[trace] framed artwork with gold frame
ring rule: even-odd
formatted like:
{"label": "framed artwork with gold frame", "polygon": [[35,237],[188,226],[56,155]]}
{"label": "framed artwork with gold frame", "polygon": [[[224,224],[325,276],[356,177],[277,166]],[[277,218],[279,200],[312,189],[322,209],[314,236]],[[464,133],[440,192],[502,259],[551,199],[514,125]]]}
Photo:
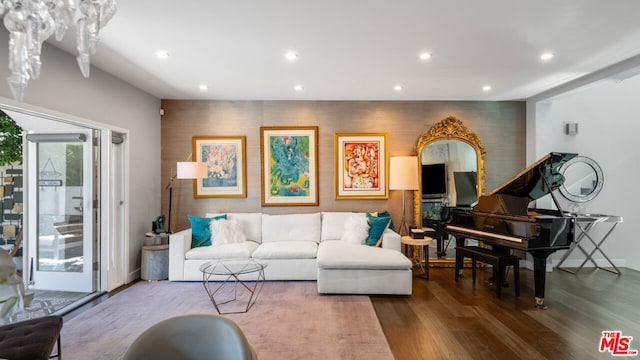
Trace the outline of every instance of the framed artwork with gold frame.
{"label": "framed artwork with gold frame", "polygon": [[202,162],[207,164],[207,177],[203,179],[194,179],[194,198],[222,198],[247,197],[246,174],[246,136],[194,136],[192,139],[192,149],[195,162]]}
{"label": "framed artwork with gold frame", "polygon": [[388,182],[387,133],[335,133],[335,169],[336,199],[388,199]]}
{"label": "framed artwork with gold frame", "polygon": [[260,130],[262,206],[317,206],[319,202],[318,171],[318,126],[300,126],[298,127],[261,127]]}

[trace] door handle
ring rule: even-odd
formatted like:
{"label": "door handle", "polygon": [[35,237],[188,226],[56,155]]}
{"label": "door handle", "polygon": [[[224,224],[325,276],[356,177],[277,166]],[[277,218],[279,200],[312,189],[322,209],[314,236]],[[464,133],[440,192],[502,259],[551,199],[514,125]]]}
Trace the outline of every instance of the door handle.
{"label": "door handle", "polygon": [[32,257],[31,256],[30,261],[29,278],[28,285],[34,285],[35,283],[33,280],[33,270],[34,258]]}

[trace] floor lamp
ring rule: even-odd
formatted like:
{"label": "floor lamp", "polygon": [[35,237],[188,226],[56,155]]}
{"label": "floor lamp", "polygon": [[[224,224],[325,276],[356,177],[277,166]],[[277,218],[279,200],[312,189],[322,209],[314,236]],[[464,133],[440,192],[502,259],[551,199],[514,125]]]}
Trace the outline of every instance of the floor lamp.
{"label": "floor lamp", "polygon": [[403,210],[401,226],[398,230],[399,234],[403,236],[409,234],[409,228],[406,221],[405,206],[405,190],[419,190],[418,175],[418,160],[416,156],[399,156],[399,157],[390,157],[390,173],[389,190],[402,190],[402,206]]}
{"label": "floor lamp", "polygon": [[176,175],[172,176],[169,183],[167,187],[169,190],[169,209],[167,221],[167,232],[171,233],[171,224],[172,202],[172,198],[173,186],[174,180],[179,179],[202,179],[208,177],[208,171],[206,163],[193,162],[185,161],[187,162],[177,162],[177,168]]}

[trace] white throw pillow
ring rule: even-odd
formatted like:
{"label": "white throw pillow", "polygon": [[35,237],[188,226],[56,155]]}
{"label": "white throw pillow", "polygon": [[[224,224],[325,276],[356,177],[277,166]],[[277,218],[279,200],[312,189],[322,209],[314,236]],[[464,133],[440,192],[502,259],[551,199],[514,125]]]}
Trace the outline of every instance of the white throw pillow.
{"label": "white throw pillow", "polygon": [[344,230],[341,239],[342,240],[349,243],[360,244],[364,244],[369,234],[370,227],[366,218],[361,216],[353,215],[350,215],[344,224]]}
{"label": "white throw pillow", "polygon": [[211,237],[211,245],[216,246],[233,243],[240,243],[246,241],[246,237],[239,224],[235,219],[221,219],[211,221],[210,225]]}
{"label": "white throw pillow", "polygon": [[363,212],[322,212],[322,220],[321,241],[332,240],[340,240],[344,232],[346,220],[352,216],[360,216],[366,218],[366,214]]}

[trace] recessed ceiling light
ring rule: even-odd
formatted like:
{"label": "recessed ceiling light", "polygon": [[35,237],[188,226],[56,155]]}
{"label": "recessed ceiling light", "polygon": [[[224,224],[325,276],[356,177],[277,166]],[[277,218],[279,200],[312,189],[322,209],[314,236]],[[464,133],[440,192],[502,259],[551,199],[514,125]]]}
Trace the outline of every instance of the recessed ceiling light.
{"label": "recessed ceiling light", "polygon": [[403,90],[403,87],[400,85],[396,85],[393,87],[394,91],[398,92]]}
{"label": "recessed ceiling light", "polygon": [[157,50],[155,54],[159,59],[167,59],[170,55],[169,51],[161,49],[162,50]]}
{"label": "recessed ceiling light", "polygon": [[541,53],[540,59],[543,61],[547,61],[551,60],[554,56],[554,54],[552,53],[543,53],[542,55]]}
{"label": "recessed ceiling light", "polygon": [[294,61],[297,59],[298,55],[295,51],[289,51],[284,54],[286,60],[290,61]]}
{"label": "recessed ceiling light", "polygon": [[429,60],[432,56],[432,54],[428,52],[424,52],[419,55],[419,59],[423,61]]}
{"label": "recessed ceiling light", "polygon": [[492,90],[492,87],[489,85],[484,85],[482,88],[483,91],[487,92]]}
{"label": "recessed ceiling light", "polygon": [[294,88],[294,90],[299,92],[303,90],[303,86],[301,85],[295,85]]}
{"label": "recessed ceiling light", "polygon": [[208,86],[205,84],[201,84],[200,86],[199,84],[199,89],[202,91],[206,91],[208,90]]}

